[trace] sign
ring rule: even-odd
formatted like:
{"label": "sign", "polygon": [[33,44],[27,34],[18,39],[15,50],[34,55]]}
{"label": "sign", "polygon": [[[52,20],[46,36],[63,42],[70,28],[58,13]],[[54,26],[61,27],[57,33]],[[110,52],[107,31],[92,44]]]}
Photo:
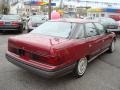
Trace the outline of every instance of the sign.
{"label": "sign", "polygon": [[[50,3],[46,2],[34,1],[31,1],[23,3],[26,5],[33,5],[37,6],[44,5],[48,5]],[[56,6],[56,3],[51,3],[51,6]]]}

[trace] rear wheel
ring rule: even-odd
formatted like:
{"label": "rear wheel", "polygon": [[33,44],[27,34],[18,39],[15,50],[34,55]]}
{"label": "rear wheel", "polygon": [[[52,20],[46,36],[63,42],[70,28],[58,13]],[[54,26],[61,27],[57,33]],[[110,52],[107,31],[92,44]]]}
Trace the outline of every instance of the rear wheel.
{"label": "rear wheel", "polygon": [[109,50],[107,50],[111,53],[115,51],[115,42],[114,39],[109,47]]}
{"label": "rear wheel", "polygon": [[30,29],[28,29],[27,31],[29,34],[30,30]]}
{"label": "rear wheel", "polygon": [[28,33],[32,31],[32,29],[28,29],[27,31]]}
{"label": "rear wheel", "polygon": [[79,77],[83,76],[86,70],[87,66],[87,64],[88,62],[86,57],[82,58],[77,62],[77,63],[75,67],[74,73],[75,77],[79,78]]}
{"label": "rear wheel", "polygon": [[24,32],[23,31],[23,27],[19,27],[17,32],[20,33]]}

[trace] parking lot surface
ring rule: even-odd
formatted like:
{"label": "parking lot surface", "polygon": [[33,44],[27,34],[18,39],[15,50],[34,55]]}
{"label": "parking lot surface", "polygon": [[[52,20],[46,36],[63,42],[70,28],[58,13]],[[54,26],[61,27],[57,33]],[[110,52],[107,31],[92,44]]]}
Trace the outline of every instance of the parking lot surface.
{"label": "parking lot surface", "polygon": [[79,79],[74,78],[71,74],[64,76],[60,78],[54,79],[46,79],[24,70],[8,62],[6,58],[5,57],[5,53],[7,49],[7,43],[8,37],[18,35],[16,34],[0,34],[0,90],[120,90],[120,39],[119,39],[120,37],[118,36],[116,44],[116,49],[114,53],[110,54],[111,53],[106,53],[100,56],[89,64],[87,70],[85,74],[82,78],[77,78]]}

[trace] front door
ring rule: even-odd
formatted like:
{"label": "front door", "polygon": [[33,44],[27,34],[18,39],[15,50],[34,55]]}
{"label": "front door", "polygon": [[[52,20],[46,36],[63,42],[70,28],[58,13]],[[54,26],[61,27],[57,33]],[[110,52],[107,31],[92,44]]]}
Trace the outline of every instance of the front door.
{"label": "front door", "polygon": [[87,23],[85,24],[86,36],[86,43],[88,47],[89,51],[89,55],[92,57],[96,55],[100,52],[101,42],[100,36],[95,27],[96,26],[92,24],[94,23]]}
{"label": "front door", "polygon": [[98,23],[94,23],[99,33],[101,40],[101,50],[103,50],[107,49],[110,45],[112,39],[110,38],[112,38],[111,35],[107,34],[105,30],[104,29],[103,25],[102,25]]}

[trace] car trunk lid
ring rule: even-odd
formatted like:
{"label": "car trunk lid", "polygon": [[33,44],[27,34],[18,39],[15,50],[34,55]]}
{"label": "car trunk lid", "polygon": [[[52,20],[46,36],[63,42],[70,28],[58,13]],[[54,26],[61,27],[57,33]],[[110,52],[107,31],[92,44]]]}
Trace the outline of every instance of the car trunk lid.
{"label": "car trunk lid", "polygon": [[[49,36],[45,36],[34,34],[36,35],[32,34],[24,34],[26,35],[22,35],[14,37],[9,38],[8,45],[8,51],[9,51],[17,55],[25,60],[30,60],[38,62],[40,62],[45,63],[43,62],[48,62],[47,59],[57,60],[56,59],[56,57],[51,53],[51,49],[53,46],[66,41],[68,39],[57,38]],[[53,64],[55,62],[54,60]]]}

